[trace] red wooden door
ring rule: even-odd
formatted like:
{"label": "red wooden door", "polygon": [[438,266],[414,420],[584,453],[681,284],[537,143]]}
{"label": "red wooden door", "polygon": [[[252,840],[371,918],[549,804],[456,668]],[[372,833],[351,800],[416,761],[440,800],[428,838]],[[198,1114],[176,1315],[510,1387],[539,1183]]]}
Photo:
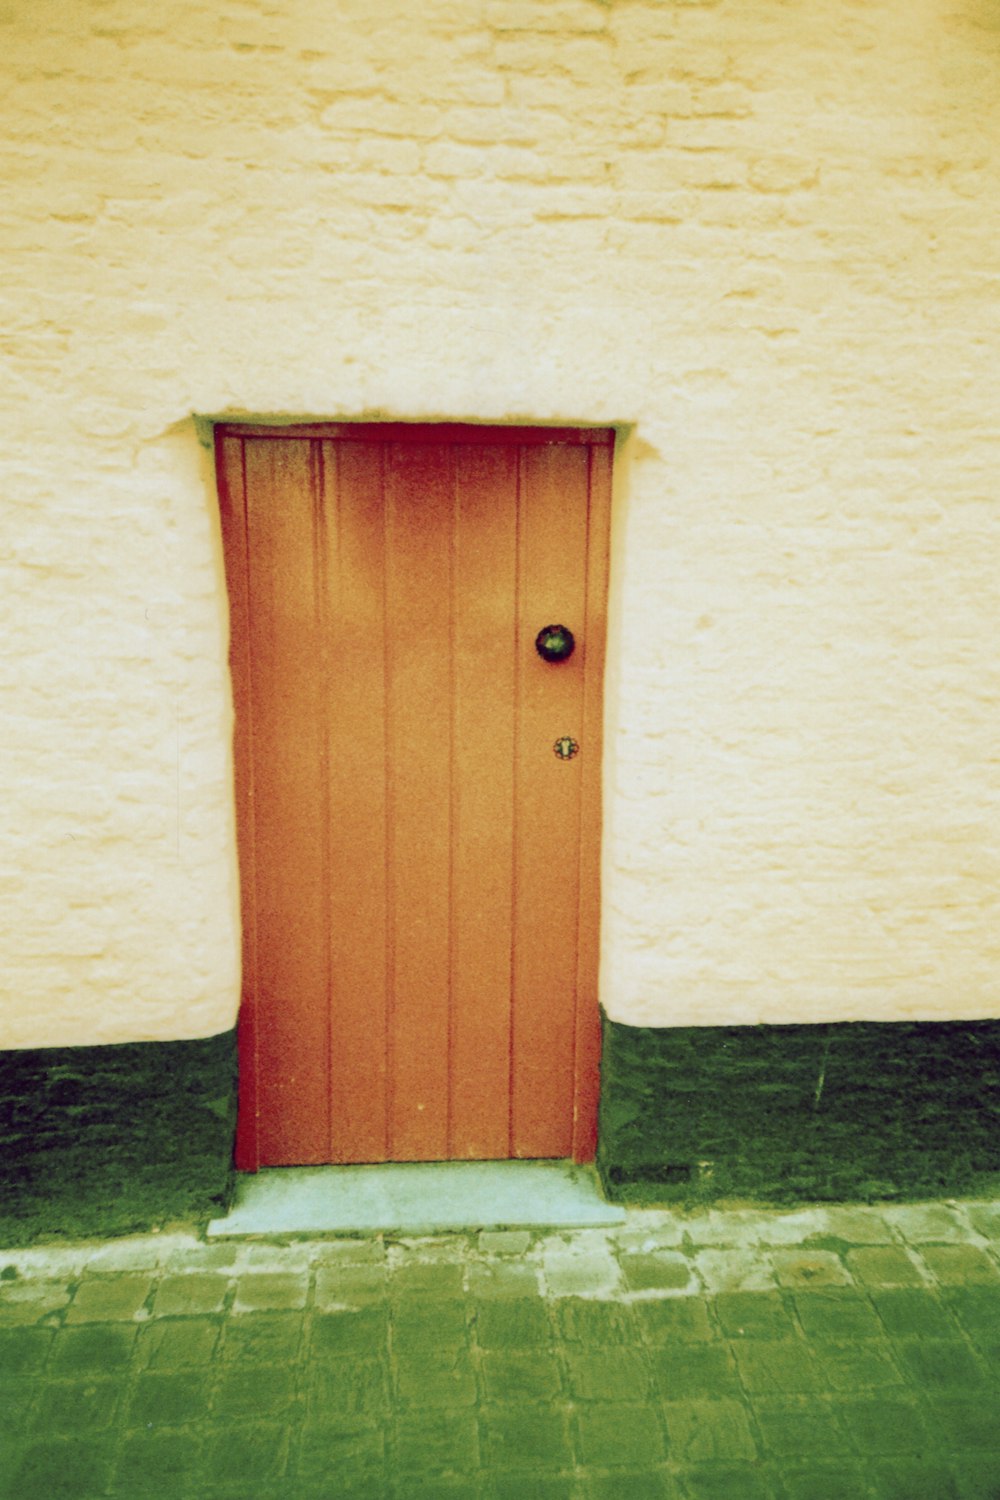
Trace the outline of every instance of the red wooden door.
{"label": "red wooden door", "polygon": [[[597,988],[601,701],[613,433],[608,431],[376,425],[267,429],[230,425],[217,428],[217,461],[232,628],[231,660],[236,708],[236,780],[244,942],[237,1165],[477,1158],[592,1156],[595,1145],[599,1040]],[[545,662],[534,647],[537,631],[554,622],[571,628],[577,645],[568,660]]]}

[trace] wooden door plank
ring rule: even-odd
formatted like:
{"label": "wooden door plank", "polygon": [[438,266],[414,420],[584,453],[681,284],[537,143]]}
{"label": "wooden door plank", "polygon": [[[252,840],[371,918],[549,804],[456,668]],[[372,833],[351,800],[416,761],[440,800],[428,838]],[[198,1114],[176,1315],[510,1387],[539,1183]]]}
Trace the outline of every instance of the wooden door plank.
{"label": "wooden door plank", "polygon": [[253,771],[251,747],[252,706],[249,645],[249,560],[247,539],[243,441],[217,433],[216,448],[222,538],[230,612],[230,669],[234,708],[233,751],[242,937],[241,1000],[238,1020],[239,1090],[234,1164],[241,1170],[256,1171],[259,1165],[258,1049],[257,1044],[256,883],[253,816]]}
{"label": "wooden door plank", "polygon": [[386,915],[385,577],[382,446],[342,442],[322,444],[322,485],[328,537],[329,667],[324,704],[329,750],[330,931],[331,1015],[330,1067],[331,1162],[377,1162],[387,1158]]}
{"label": "wooden door plank", "polygon": [[328,1153],[328,968],[324,837],[326,797],[325,754],[321,719],[323,642],[319,573],[322,566],[323,540],[310,443],[300,441],[246,442],[246,471],[251,582],[250,653],[254,696],[253,741],[257,915],[260,936],[257,959],[260,1144],[262,1165],[324,1162]]}
{"label": "wooden door plank", "polygon": [[446,447],[388,445],[386,451],[386,630],[388,669],[387,740],[389,799],[389,945],[392,991],[389,1015],[390,1153],[394,1160],[442,1159],[448,1150],[449,958],[452,690],[450,656],[453,482],[451,455]]}
{"label": "wooden door plank", "polygon": [[[522,449],[519,518],[518,739],[516,769],[516,811],[512,1139],[513,1155],[564,1157],[572,1152],[576,1013],[575,977],[579,888],[579,824],[581,768],[590,751],[582,729],[588,453],[584,447],[555,446]],[[550,664],[539,657],[533,644],[538,630],[552,622],[569,626],[580,643],[568,661]],[[581,743],[578,757],[563,762],[554,754],[553,743],[564,734]]]}
{"label": "wooden door plank", "polygon": [[581,645],[584,673],[581,742],[587,750],[580,758],[581,794],[579,895],[573,1144],[573,1156],[577,1162],[591,1161],[596,1153],[600,1080],[601,1028],[598,993],[600,928],[602,800],[603,692],[606,643],[613,453],[609,447],[593,447],[590,452],[587,538],[585,628]]}
{"label": "wooden door plank", "polygon": [[452,930],[451,1121],[449,1155],[469,1159],[504,1158],[510,1154],[510,1035],[513,805],[513,711],[515,692],[515,649],[517,449],[509,445],[456,448],[454,659],[454,785]]}

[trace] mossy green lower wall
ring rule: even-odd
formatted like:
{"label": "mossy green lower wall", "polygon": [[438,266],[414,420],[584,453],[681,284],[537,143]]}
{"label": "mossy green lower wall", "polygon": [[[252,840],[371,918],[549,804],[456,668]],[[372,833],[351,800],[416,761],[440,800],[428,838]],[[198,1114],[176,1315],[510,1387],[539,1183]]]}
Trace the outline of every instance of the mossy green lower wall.
{"label": "mossy green lower wall", "polygon": [[740,1197],[760,1201],[882,1199],[975,1193],[1000,1188],[1000,1022],[882,1023],[649,1029],[604,1022],[598,1164],[607,1193],[618,1200],[640,1202]]}
{"label": "mossy green lower wall", "polygon": [[177,1218],[203,1217],[219,1211],[227,1199],[231,1180],[236,1098],[236,1031],[205,1039],[71,1048],[50,1048],[0,1053],[0,1242],[11,1244],[39,1235],[117,1233],[146,1228]]}

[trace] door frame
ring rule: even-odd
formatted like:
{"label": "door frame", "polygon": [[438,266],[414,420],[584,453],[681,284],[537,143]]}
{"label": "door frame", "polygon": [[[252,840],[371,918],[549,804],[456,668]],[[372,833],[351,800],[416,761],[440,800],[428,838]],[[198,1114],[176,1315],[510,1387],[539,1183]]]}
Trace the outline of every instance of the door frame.
{"label": "door frame", "polygon": [[236,1169],[254,1172],[260,1167],[257,1049],[257,942],[253,813],[254,777],[250,729],[252,678],[249,648],[249,559],[243,469],[225,463],[225,444],[243,439],[369,439],[415,443],[583,444],[589,451],[589,491],[585,612],[582,633],[588,654],[580,735],[588,753],[581,758],[578,931],[572,1149],[575,1163],[592,1162],[596,1153],[600,1085],[601,1019],[598,992],[600,948],[600,891],[602,827],[603,713],[611,525],[612,471],[616,437],[615,428],[484,425],[459,423],[340,422],[280,424],[240,421],[214,424],[215,462],[230,622],[229,661],[234,709],[233,756],[241,919],[242,976],[238,1028],[239,1084],[235,1154]]}

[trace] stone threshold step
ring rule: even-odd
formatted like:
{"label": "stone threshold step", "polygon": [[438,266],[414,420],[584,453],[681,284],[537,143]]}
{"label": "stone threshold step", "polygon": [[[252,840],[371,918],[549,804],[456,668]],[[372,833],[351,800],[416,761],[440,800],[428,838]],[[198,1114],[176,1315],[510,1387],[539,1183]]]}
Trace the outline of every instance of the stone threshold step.
{"label": "stone threshold step", "polygon": [[375,1165],[268,1168],[254,1174],[239,1174],[232,1206],[226,1216],[209,1222],[208,1238],[312,1232],[328,1233],[398,1231],[415,1234],[449,1230],[604,1226],[624,1223],[626,1211],[604,1199],[595,1169],[570,1161],[531,1161],[396,1163]]}

